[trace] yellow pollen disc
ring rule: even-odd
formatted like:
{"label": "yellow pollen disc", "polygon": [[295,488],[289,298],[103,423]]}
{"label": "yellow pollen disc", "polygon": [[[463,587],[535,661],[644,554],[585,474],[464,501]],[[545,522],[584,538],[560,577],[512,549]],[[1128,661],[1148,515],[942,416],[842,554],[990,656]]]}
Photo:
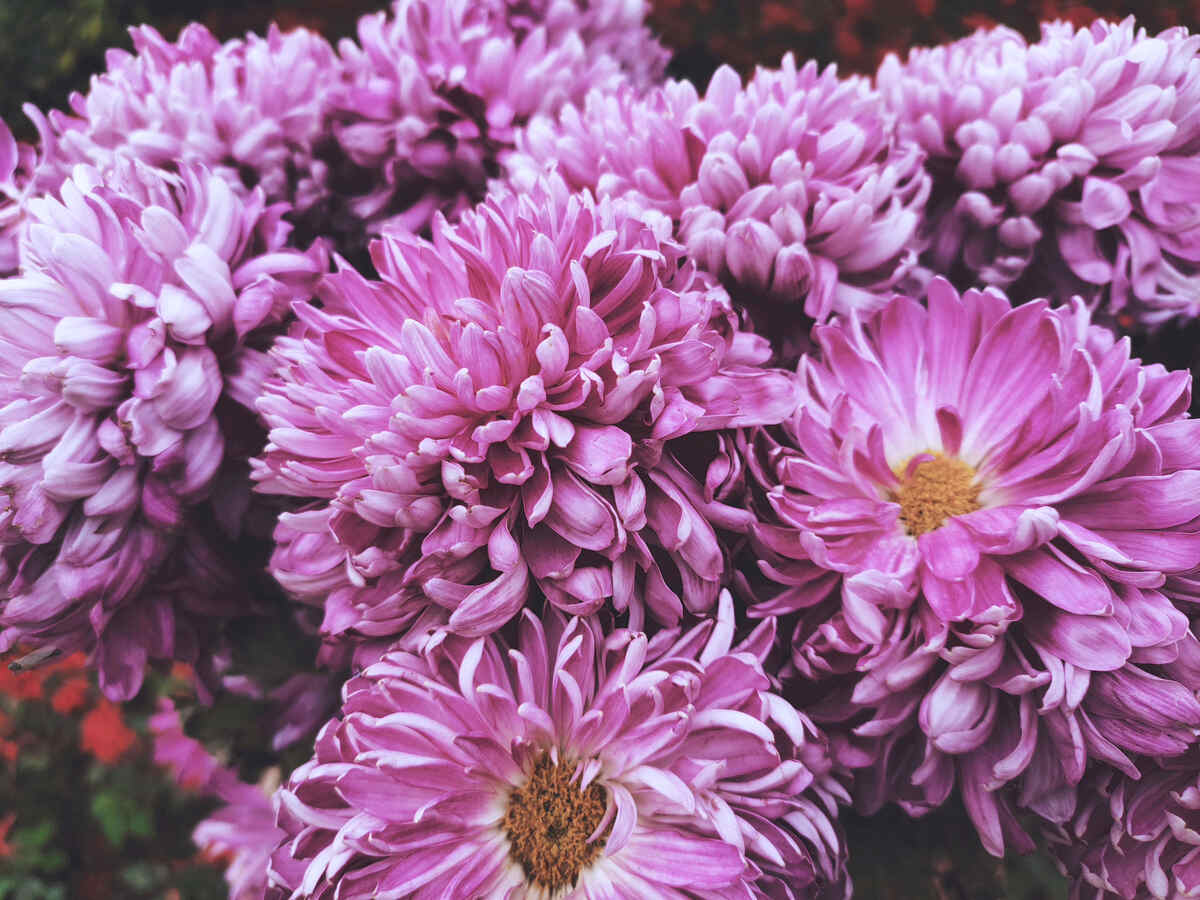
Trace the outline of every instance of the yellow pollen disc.
{"label": "yellow pollen disc", "polygon": [[527,783],[510,795],[508,809],[501,825],[510,842],[510,857],[523,868],[527,881],[552,893],[574,885],[580,873],[598,857],[607,839],[603,836],[589,843],[588,839],[603,820],[607,800],[605,788],[594,782],[583,792],[572,778],[576,766],[562,763],[554,764],[547,753],[537,761]]}
{"label": "yellow pollen disc", "polygon": [[941,527],[949,517],[967,514],[981,508],[978,498],[981,488],[975,481],[976,474],[973,468],[961,460],[934,454],[932,458],[914,465],[907,463],[900,473],[900,484],[892,498],[901,506],[900,519],[911,536],[918,536]]}

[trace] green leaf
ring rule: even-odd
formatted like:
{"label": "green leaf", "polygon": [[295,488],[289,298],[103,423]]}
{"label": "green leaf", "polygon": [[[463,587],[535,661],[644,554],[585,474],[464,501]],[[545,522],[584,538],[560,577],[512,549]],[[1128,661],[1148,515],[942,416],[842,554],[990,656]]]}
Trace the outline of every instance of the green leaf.
{"label": "green leaf", "polygon": [[23,848],[36,849],[44,847],[54,835],[56,830],[56,822],[52,819],[46,819],[35,825],[20,827],[14,832],[14,841]]}
{"label": "green leaf", "polygon": [[128,806],[119,792],[110,789],[101,791],[94,795],[91,802],[91,813],[98,822],[108,841],[115,849],[121,849],[130,830],[127,812]]}

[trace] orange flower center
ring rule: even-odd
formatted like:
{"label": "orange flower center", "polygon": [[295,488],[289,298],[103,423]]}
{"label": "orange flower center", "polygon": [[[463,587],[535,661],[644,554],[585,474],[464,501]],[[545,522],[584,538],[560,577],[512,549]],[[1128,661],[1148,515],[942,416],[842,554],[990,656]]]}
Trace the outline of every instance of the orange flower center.
{"label": "orange flower center", "polygon": [[606,839],[589,840],[603,819],[607,804],[606,791],[595,781],[583,792],[572,779],[576,766],[552,762],[548,754],[542,754],[525,785],[512,792],[502,826],[509,838],[511,858],[522,866],[528,882],[543,888],[551,894],[574,885],[580,873],[598,857]]}
{"label": "orange flower center", "polygon": [[918,536],[941,527],[949,517],[967,514],[981,508],[978,497],[981,489],[977,483],[975,470],[962,460],[935,454],[921,454],[932,457],[915,464],[912,459],[901,469],[899,486],[891,498],[901,506],[900,519],[909,535]]}

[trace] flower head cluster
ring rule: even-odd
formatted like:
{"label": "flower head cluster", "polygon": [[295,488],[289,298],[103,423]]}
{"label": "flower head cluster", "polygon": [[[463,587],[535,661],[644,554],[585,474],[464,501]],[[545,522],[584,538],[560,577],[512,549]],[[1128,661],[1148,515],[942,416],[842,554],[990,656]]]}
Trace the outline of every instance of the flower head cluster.
{"label": "flower head cluster", "polygon": [[927,154],[933,189],[921,240],[926,265],[963,283],[1009,286],[1022,297],[1050,295],[1063,302],[1077,293],[1117,313],[1126,307],[1136,319],[1151,326],[1173,316],[1200,314],[1200,192],[1196,191],[1200,145],[1200,38],[1178,27],[1151,38],[1129,19],[1118,25],[1099,21],[1078,31],[1066,23],[1045,24],[1040,42],[1031,45],[1009,28],[982,31],[949,46],[913,50],[904,64],[892,55],[881,66],[877,80],[904,133],[918,141]]}
{"label": "flower head cluster", "polygon": [[[307,253],[287,249],[283,208],[265,205],[260,190],[240,198],[219,175],[184,165],[177,176],[126,161],[106,176],[81,165],[57,194],[29,200],[21,275],[0,280],[0,620],[6,645],[18,640],[71,648],[96,648],[103,684],[117,697],[135,693],[146,657],[168,657],[197,642],[178,633],[177,611],[193,593],[180,583],[190,571],[207,573],[195,590],[207,595],[235,577],[206,544],[206,517],[188,512],[218,490],[232,498],[246,489],[220,487],[226,442],[225,405],[252,404],[269,363],[259,345],[295,299],[306,297],[327,263],[319,246]],[[215,513],[217,521],[238,517],[231,500]]]}
{"label": "flower head cluster", "polygon": [[416,653],[394,649],[345,685],[342,717],[328,723],[317,739],[315,758],[296,770],[279,795],[279,822],[288,837],[272,857],[268,897],[350,898],[431,896],[752,898],[830,896],[843,880],[841,840],[829,817],[840,788],[830,779],[824,748],[810,722],[770,690],[761,664],[775,633],[769,621],[734,648],[731,599],[724,595],[721,615],[686,632],[662,631],[653,638],[621,628],[606,634],[594,619],[567,618],[551,608],[542,619],[525,610],[512,645],[495,636],[470,640],[441,633]]}
{"label": "flower head cluster", "polygon": [[624,81],[644,86],[661,73],[667,55],[643,26],[643,0],[537,0],[531,3],[502,0],[397,0],[390,16],[382,12],[359,20],[358,43],[345,39],[339,47],[344,79],[334,100],[332,128],[341,150],[356,169],[342,174],[353,218],[375,234],[390,220],[417,232],[427,228],[438,210],[453,217],[482,198],[488,179],[499,174],[500,158],[512,147],[514,130],[538,113],[553,113],[566,102],[580,100],[590,87]]}
{"label": "flower head cluster", "polygon": [[711,519],[747,520],[745,511],[724,510],[674,457],[675,439],[701,431],[781,422],[795,407],[792,377],[760,366],[770,353],[764,340],[738,331],[724,291],[695,276],[680,248],[622,205],[570,193],[560,179],[550,177],[522,195],[495,195],[453,227],[438,219],[432,242],[407,234],[386,235],[372,250],[382,281],[369,282],[348,268],[328,279],[322,291],[323,308],[297,307],[298,325],[274,350],[282,369],[268,381],[259,408],[272,430],[256,475],[263,490],[323,501],[282,519],[273,570],[285,589],[324,604],[327,634],[395,635],[430,606],[447,610],[453,631],[476,636],[499,628],[518,612],[534,584],[562,610],[587,615],[607,604],[631,614],[634,628],[649,614],[668,625],[678,621],[685,606],[695,613],[711,610],[726,571]]}
{"label": "flower head cluster", "polygon": [[1190,376],[1130,359],[1129,343],[1092,324],[1081,305],[1051,311],[1043,300],[1013,308],[1001,294],[971,291],[960,298],[944,280],[931,283],[927,307],[901,297],[871,319],[852,318],[815,329],[819,351],[799,364],[802,398],[797,415],[778,432],[758,434],[748,465],[759,487],[760,614],[796,614],[792,662],[802,679],[795,689],[821,697],[813,716],[838,723],[848,763],[865,770],[859,784],[868,805],[891,796],[915,810],[942,801],[956,781],[987,848],[1000,854],[1006,839],[1030,846],[1012,816],[1006,784],[1016,782],[1016,801],[1054,822],[1070,817],[1084,767],[1094,761],[1135,775],[1134,754],[1176,756],[1194,743],[1200,723],[1200,648],[1185,612],[1197,598],[1192,580],[1200,566],[1200,421],[1188,419]]}
{"label": "flower head cluster", "polygon": [[1074,819],[1049,834],[1049,845],[1069,875],[1075,879],[1073,896],[1085,900],[1115,900],[1119,898],[1146,897],[1158,900],[1184,900],[1200,893],[1200,755],[1194,752],[1158,765],[1147,761],[1141,778],[1136,780],[1110,771],[1099,771],[1090,776],[1081,790],[1081,804]]}
{"label": "flower head cluster", "polygon": [[134,51],[109,50],[107,72],[93,77],[88,93],[71,95],[71,113],[52,111],[48,117],[30,105],[25,108],[39,130],[38,160],[22,166],[16,183],[23,191],[4,190],[11,202],[0,211],[0,226],[9,244],[15,243],[22,196],[56,190],[75,165],[85,163],[105,172],[120,158],[133,159],[171,172],[196,163],[223,177],[240,196],[260,187],[268,202],[287,202],[301,211],[317,202],[325,192],[323,164],[313,158],[314,148],[324,132],[327,96],[336,79],[337,57],[326,40],[302,28],[286,33],[273,26],[265,38],[253,34],[221,44],[202,24],[186,26],[176,42],[169,42],[149,25],[131,29]]}
{"label": "flower head cluster", "polygon": [[567,107],[558,119],[539,118],[519,137],[523,155],[513,161],[514,178],[553,162],[574,187],[593,189],[603,196],[630,195],[673,218],[679,238],[702,269],[724,280],[736,300],[754,306],[769,301],[763,312],[769,321],[774,312],[784,324],[798,322],[800,309],[820,321],[834,313],[879,308],[914,260],[909,247],[928,188],[920,151],[912,141],[898,138],[879,94],[862,78],[839,79],[833,66],[821,71],[813,61],[798,69],[789,54],[779,70],[760,69],[744,86],[730,67],[719,68],[702,99],[689,83],[670,83],[642,97],[630,90],[591,92],[582,108]]}

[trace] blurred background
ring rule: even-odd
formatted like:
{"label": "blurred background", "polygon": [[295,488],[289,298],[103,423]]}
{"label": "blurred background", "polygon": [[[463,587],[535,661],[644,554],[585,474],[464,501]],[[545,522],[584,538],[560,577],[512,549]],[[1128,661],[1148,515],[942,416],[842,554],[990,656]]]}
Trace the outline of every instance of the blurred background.
{"label": "blurred background", "polygon": [[[199,857],[189,839],[191,827],[213,804],[188,795],[154,766],[146,725],[158,696],[185,698],[190,680],[184,671],[153,679],[136,702],[120,708],[101,698],[77,657],[18,674],[0,656],[0,900],[106,900],[110,898],[201,900],[225,898],[219,860]],[[955,39],[979,28],[1003,23],[1033,38],[1041,20],[1063,18],[1082,25],[1098,17],[1124,18],[1132,5],[1098,0],[1089,5],[1041,0],[976,0],[972,2],[841,0],[654,0],[650,24],[676,53],[669,74],[703,84],[722,61],[748,72],[757,64],[777,65],[784,52],[837,64],[843,72],[872,72],[887,52]],[[21,138],[35,136],[20,107],[28,101],[45,110],[66,107],[70,92],[86,89],[90,75],[103,70],[107,47],[130,48],[126,26],[149,22],[171,39],[189,20],[201,21],[222,39],[262,30],[273,20],[285,28],[305,25],[333,39],[352,34],[359,15],[380,8],[373,0],[259,2],[255,0],[61,0],[0,0],[0,114]],[[986,855],[961,809],[950,808],[915,823],[892,809],[869,821],[851,816],[846,820],[857,897],[885,900],[1066,900],[1066,884],[1040,855],[1001,862]],[[226,706],[189,724],[189,733],[261,747],[253,709]],[[1152,3],[1137,10],[1139,22],[1153,32],[1175,24],[1196,24],[1200,0]]]}

